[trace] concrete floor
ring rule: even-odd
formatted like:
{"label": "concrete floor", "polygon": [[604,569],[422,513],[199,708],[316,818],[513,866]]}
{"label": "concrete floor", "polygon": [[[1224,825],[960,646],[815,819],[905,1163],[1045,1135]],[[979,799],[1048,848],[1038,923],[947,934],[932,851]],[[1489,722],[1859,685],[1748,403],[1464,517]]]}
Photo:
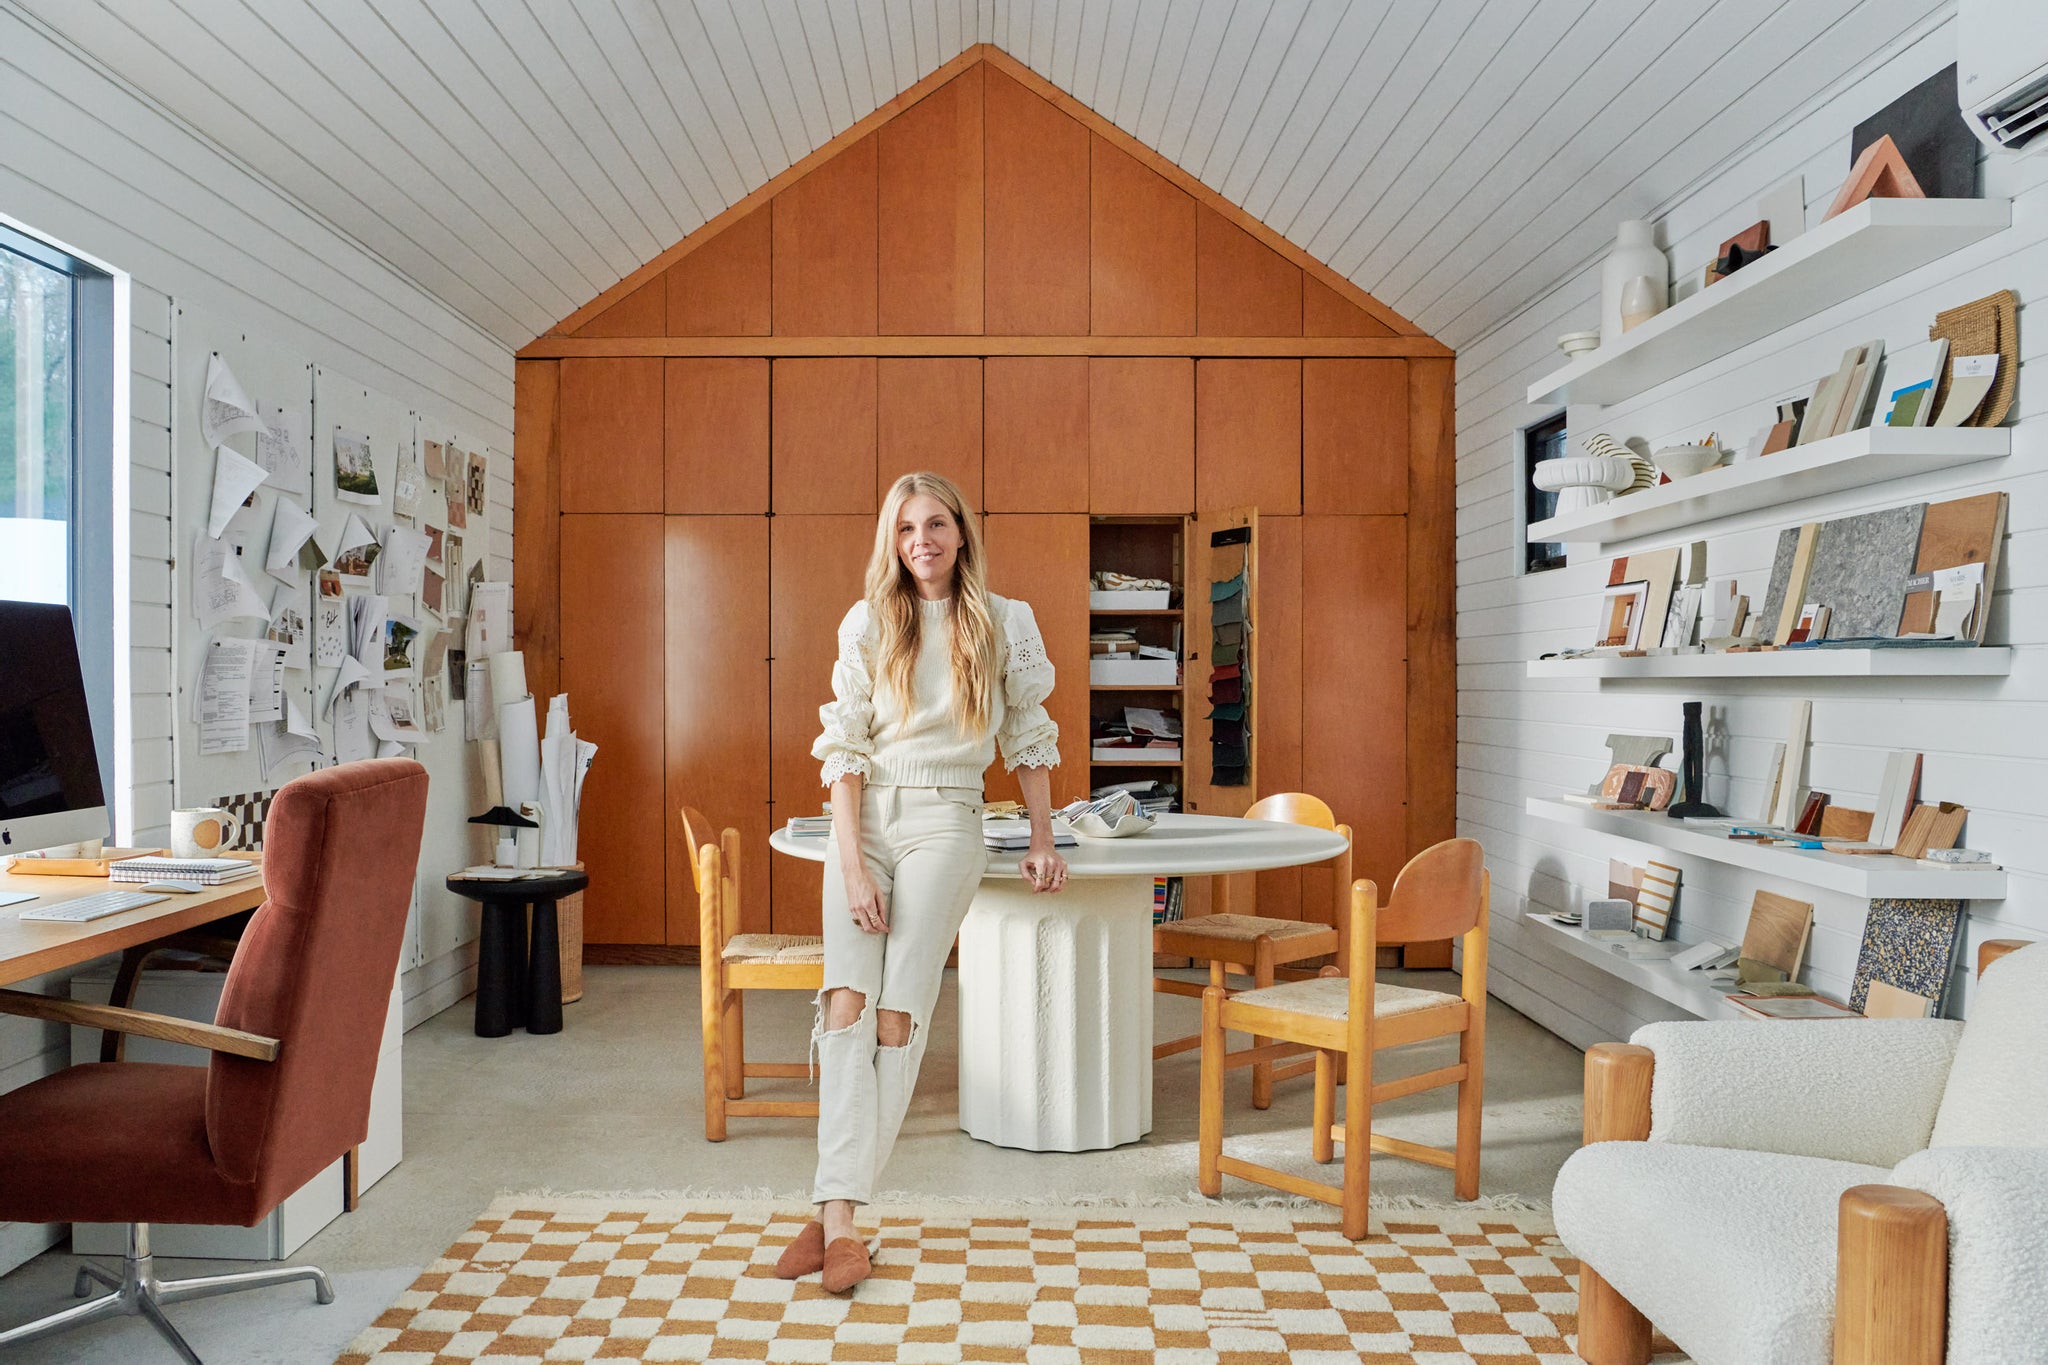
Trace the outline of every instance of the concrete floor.
{"label": "concrete floor", "polygon": [[[316,1307],[307,1288],[296,1286],[176,1306],[169,1314],[209,1365],[324,1365],[502,1193],[768,1194],[802,1202],[816,1154],[810,1120],[732,1119],[726,1143],[703,1141],[696,972],[688,968],[590,968],[583,1000],[567,1009],[565,1032],[551,1037],[475,1038],[468,1000],[419,1026],[405,1038],[405,1160],[293,1259],[325,1267],[339,1291],[335,1304]],[[949,973],[915,1104],[883,1184],[908,1199],[1179,1200],[1195,1196],[1197,1054],[1162,1061],[1155,1072],[1154,1131],[1139,1144],[1083,1155],[1018,1153],[974,1141],[956,1129],[957,1017]],[[1580,1141],[1581,1054],[1495,1000],[1489,1011],[1481,1194],[1545,1207],[1556,1170]],[[1308,1173],[1309,1078],[1282,1083],[1268,1112],[1250,1110],[1248,1072],[1230,1073],[1229,1149],[1246,1158]],[[141,1320],[128,1318],[8,1353],[9,1363],[172,1360]],[[0,1280],[0,1324],[14,1325],[66,1306],[77,1258],[54,1250]],[[758,1060],[801,1059],[810,1022],[807,998],[767,992],[749,999],[749,1043]],[[1451,1142],[1453,1092],[1444,1088],[1380,1106],[1375,1130],[1441,1146]],[[1375,1199],[1444,1203],[1451,1198],[1449,1173],[1383,1156],[1373,1162]],[[1454,1059],[1447,1040],[1380,1055],[1382,1078],[1426,1070]],[[1159,1038],[1195,1031],[1198,1001],[1155,995]],[[1455,991],[1449,973],[1386,973],[1380,979]],[[242,1267],[220,1263],[162,1263],[166,1277]],[[1224,1200],[1255,1201],[1264,1190],[1226,1178]],[[805,1088],[798,1082],[757,1082],[764,1097]]]}

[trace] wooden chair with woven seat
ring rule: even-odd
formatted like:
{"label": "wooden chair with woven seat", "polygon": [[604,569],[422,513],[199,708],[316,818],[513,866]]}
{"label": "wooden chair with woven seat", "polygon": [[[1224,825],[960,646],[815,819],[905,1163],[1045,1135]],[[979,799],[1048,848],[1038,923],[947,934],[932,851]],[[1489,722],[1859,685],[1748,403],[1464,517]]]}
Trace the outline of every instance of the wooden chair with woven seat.
{"label": "wooden chair with woven seat", "polygon": [[[1227,878],[1212,878],[1212,914],[1160,925],[1155,931],[1155,953],[1209,961],[1210,984],[1228,990],[1227,972],[1252,977],[1252,989],[1271,985],[1277,980],[1313,974],[1287,971],[1285,964],[1337,953],[1341,970],[1345,964],[1346,943],[1338,927],[1318,922],[1231,913]],[[1299,824],[1337,832],[1347,841],[1344,852],[1327,862],[1333,873],[1333,904],[1342,906],[1351,878],[1351,832],[1319,798],[1303,793],[1281,793],[1262,798],[1246,811],[1246,818]],[[1306,1073],[1314,1064],[1307,1060],[1276,1068],[1270,1060],[1254,1065],[1253,1104],[1256,1109],[1269,1108],[1274,1081]],[[1154,992],[1201,998],[1207,988],[1201,984],[1155,975]],[[1201,1046],[1200,1033],[1154,1044],[1154,1061]],[[1253,1038],[1254,1047],[1266,1043],[1264,1038]]]}
{"label": "wooden chair with woven seat", "polygon": [[806,1063],[746,1061],[743,992],[750,990],[792,990],[816,995],[823,987],[823,940],[819,936],[740,932],[739,831],[727,827],[715,842],[709,838],[711,826],[701,813],[686,807],[681,813],[691,858],[691,872],[700,902],[700,950],[705,1133],[708,1141],[724,1141],[728,1117],[818,1115],[816,1101],[747,1100],[745,1090],[747,1077],[806,1077]]}
{"label": "wooden chair with woven seat", "polygon": [[[1360,1240],[1368,1228],[1370,1155],[1377,1152],[1450,1169],[1458,1199],[1477,1198],[1483,1074],[1489,881],[1478,842],[1455,838],[1423,850],[1403,868],[1384,907],[1372,881],[1354,882],[1349,930],[1351,974],[1286,982],[1233,995],[1214,985],[1204,991],[1198,1183],[1203,1195],[1218,1196],[1224,1174],[1338,1206],[1346,1238]],[[1223,1092],[1225,1071],[1303,1044],[1315,1049],[1315,1087],[1310,1149],[1316,1162],[1328,1163],[1338,1142],[1344,1146],[1342,1184],[1331,1186],[1223,1154]],[[1376,983],[1373,973],[1380,932],[1394,940],[1463,937],[1461,994]],[[1453,1083],[1458,1087],[1455,1148],[1448,1151],[1371,1133],[1372,1105]],[[1452,1034],[1460,1038],[1457,1063],[1378,1084],[1373,1081],[1374,1051]],[[1235,1030],[1276,1040],[1235,1054],[1226,1051],[1225,1032]],[[1345,1121],[1335,1124],[1335,1091],[1342,1070]]]}

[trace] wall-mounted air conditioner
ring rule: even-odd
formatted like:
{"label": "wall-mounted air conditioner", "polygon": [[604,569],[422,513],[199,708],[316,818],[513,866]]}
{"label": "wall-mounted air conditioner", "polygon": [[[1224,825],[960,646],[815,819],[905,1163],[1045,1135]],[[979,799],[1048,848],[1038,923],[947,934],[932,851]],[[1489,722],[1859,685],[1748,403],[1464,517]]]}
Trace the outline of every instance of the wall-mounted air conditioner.
{"label": "wall-mounted air conditioner", "polygon": [[2041,0],[1960,0],[1958,12],[1958,98],[1963,116],[1977,137],[1991,148],[2018,151],[2048,147],[2048,4]]}

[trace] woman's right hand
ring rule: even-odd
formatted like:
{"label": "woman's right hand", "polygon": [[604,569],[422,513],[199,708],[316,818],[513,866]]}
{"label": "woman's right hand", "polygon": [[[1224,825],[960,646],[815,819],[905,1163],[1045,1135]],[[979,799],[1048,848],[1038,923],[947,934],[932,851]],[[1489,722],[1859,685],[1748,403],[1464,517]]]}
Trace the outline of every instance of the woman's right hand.
{"label": "woman's right hand", "polygon": [[868,933],[887,933],[888,927],[885,904],[878,887],[864,863],[856,863],[843,869],[848,904],[851,916],[857,927]]}

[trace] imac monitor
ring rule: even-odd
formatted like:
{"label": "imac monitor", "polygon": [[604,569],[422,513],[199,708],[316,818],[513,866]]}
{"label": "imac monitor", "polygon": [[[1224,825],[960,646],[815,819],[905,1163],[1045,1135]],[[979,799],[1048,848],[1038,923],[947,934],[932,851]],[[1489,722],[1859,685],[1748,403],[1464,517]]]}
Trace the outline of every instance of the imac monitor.
{"label": "imac monitor", "polygon": [[109,836],[109,822],[71,613],[67,606],[0,600],[0,855]]}

